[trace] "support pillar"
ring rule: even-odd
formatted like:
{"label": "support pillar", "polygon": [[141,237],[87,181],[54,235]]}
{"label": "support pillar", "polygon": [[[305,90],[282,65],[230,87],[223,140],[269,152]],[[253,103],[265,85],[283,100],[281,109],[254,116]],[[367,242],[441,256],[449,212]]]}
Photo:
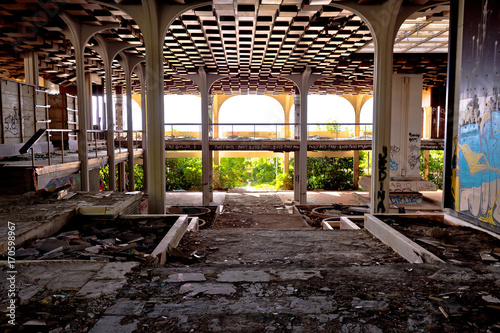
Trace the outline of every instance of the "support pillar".
{"label": "support pillar", "polygon": [[[93,125],[93,120],[92,99],[92,84],[91,73],[87,72],[86,74],[85,72],[85,94],[87,109],[86,108],[87,118],[87,123],[86,127],[89,131],[93,129],[92,123]],[[96,134],[95,133],[91,133],[91,134],[87,136],[88,139],[93,140],[93,139]]]}
{"label": "support pillar", "polygon": [[147,98],[146,103],[147,107],[148,151],[148,161],[147,165],[149,198],[148,209],[150,214],[165,214],[166,209],[165,202],[166,197],[165,188],[165,145],[164,110],[164,90],[163,51],[164,39],[167,27],[179,14],[192,7],[193,3],[187,5],[175,3],[165,3],[154,0],[143,0],[138,3],[121,2],[113,5],[132,17],[139,26],[143,36],[143,41],[146,51],[146,74]]}
{"label": "support pillar", "polygon": [[[299,178],[300,172],[300,155],[298,151],[294,151],[294,180],[293,184],[294,194],[294,201],[299,202],[300,198],[300,176]],[[300,99],[300,95],[294,95],[295,115],[295,121],[297,124],[297,120],[300,120],[301,108]],[[294,139],[300,139],[300,126],[294,126]]]}
{"label": "support pillar", "polygon": [[121,55],[121,60],[120,62],[122,67],[125,72],[126,87],[126,91],[127,111],[127,133],[128,167],[129,172],[128,175],[128,191],[134,191],[135,189],[134,159],[134,149],[133,145],[134,141],[133,134],[133,125],[132,102],[132,96],[131,77],[134,67],[142,61],[142,59],[136,57],[132,58],[123,52],[119,55]]}
{"label": "support pillar", "polygon": [[141,86],[141,101],[142,123],[142,129],[141,142],[143,153],[143,172],[144,170],[143,177],[144,177],[143,181],[144,187],[143,191],[146,195],[148,192],[148,180],[147,163],[148,159],[147,154],[147,124],[146,101],[146,94],[145,71],[145,65],[142,63],[137,66],[135,70],[139,78]]}
{"label": "support pillar", "polygon": [[147,112],[147,120],[148,138],[147,142],[148,158],[147,164],[149,200],[148,201],[148,210],[149,214],[165,214],[166,210],[165,173],[165,142],[164,97],[163,46],[163,31],[159,31],[159,26],[152,21],[145,32],[142,27],[146,52],[146,76],[147,96],[146,100]]}
{"label": "support pillar", "polygon": [[77,101],[79,113],[78,116],[78,152],[80,164],[81,182],[81,190],[85,192],[89,192],[89,173],[88,158],[87,125],[88,122],[87,117],[87,105],[84,70],[84,48],[75,46],[75,57],[76,61],[75,65],[76,69],[77,95],[78,96]]}
{"label": "support pillar", "polygon": [[[211,103],[209,91],[211,86],[219,77],[215,75],[207,74],[203,68],[198,68],[198,75],[188,75],[189,78],[198,85],[201,96],[202,128],[202,135],[201,139],[202,143],[202,204],[205,206],[209,205],[213,200],[213,165],[212,152],[209,145],[210,131],[210,126],[209,105]],[[216,102],[217,114],[220,104]]]}
{"label": "support pillar", "polygon": [[77,93],[78,98],[77,100],[79,113],[78,122],[79,127],[78,136],[78,149],[80,165],[81,181],[81,187],[82,191],[89,191],[89,185],[88,149],[87,140],[87,104],[84,73],[84,52],[85,46],[89,39],[99,31],[107,30],[119,26],[116,24],[109,24],[98,26],[94,26],[84,25],[74,19],[65,13],[61,13],[60,17],[67,25],[64,31],[65,35],[70,39],[74,48],[76,73]]}
{"label": "support pillar", "polygon": [[[355,115],[355,136],[359,138],[360,132],[360,125],[359,127],[361,110],[363,106],[372,96],[368,95],[360,94],[362,95],[343,95],[341,96],[350,102],[354,109]],[[359,188],[359,151],[357,150],[353,152],[354,159],[353,157],[353,184],[355,188]]]}
{"label": "support pillar", "polygon": [[[299,171],[294,171],[295,179],[298,175],[299,195],[298,200],[300,204],[307,204],[307,131],[308,133],[307,124],[307,97],[310,86],[321,76],[311,74],[312,70],[311,67],[307,67],[301,75],[291,75],[290,78],[299,88],[300,99],[298,103],[296,102],[296,119],[300,119],[299,134],[300,132],[300,140],[299,161],[295,161],[295,168],[299,165]],[[297,112],[297,105],[299,109]],[[297,114],[298,111],[301,114]]]}
{"label": "support pillar", "polygon": [[107,149],[109,172],[109,186],[111,191],[116,191],[116,174],[115,151],[115,128],[116,124],[114,119],[112,77],[112,62],[118,53],[131,46],[127,43],[122,42],[118,43],[108,43],[102,36],[98,35],[94,37],[98,44],[93,47],[100,55],[104,63],[105,75],[104,83],[105,81],[106,109],[106,117],[105,115],[107,134],[106,132]]}
{"label": "support pillar", "polygon": [[126,175],[125,168],[125,162],[121,162],[120,164],[119,162],[119,167],[118,171],[119,173],[119,177],[118,182],[119,180],[119,186],[118,190],[121,192],[125,191],[126,189],[126,180],[125,173]]}
{"label": "support pillar", "polygon": [[38,58],[38,54],[32,51],[25,51],[23,54],[24,60],[24,64],[25,82],[29,84],[31,84],[37,86],[39,85],[39,75]]}
{"label": "support pillar", "polygon": [[459,197],[458,191],[457,160],[458,148],[454,139],[458,136],[458,122],[460,98],[460,81],[461,77],[460,72],[461,68],[462,58],[464,15],[464,0],[452,1],[450,4],[450,33],[449,42],[447,83],[446,102],[446,115],[444,165],[443,194],[443,207],[457,210]]}
{"label": "support pillar", "polygon": [[209,123],[210,123],[208,106],[209,102],[209,87],[207,83],[207,78],[206,73],[202,67],[199,71],[200,79],[201,106],[202,118],[202,189],[203,193],[202,202],[203,206],[208,206],[211,201],[213,189],[212,182],[213,178],[212,169],[212,153],[209,146]]}

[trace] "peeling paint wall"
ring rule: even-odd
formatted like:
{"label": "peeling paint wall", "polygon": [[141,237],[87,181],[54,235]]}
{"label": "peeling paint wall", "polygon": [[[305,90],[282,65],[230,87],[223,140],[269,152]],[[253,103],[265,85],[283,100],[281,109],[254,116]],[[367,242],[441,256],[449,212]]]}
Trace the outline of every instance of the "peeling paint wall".
{"label": "peeling paint wall", "polygon": [[498,72],[499,62],[500,2],[493,0],[484,0],[480,2],[473,0],[465,0],[465,13],[463,40],[458,136],[455,142],[457,155],[456,178],[456,210],[471,216],[492,227],[500,229],[500,122],[499,97],[500,81]]}

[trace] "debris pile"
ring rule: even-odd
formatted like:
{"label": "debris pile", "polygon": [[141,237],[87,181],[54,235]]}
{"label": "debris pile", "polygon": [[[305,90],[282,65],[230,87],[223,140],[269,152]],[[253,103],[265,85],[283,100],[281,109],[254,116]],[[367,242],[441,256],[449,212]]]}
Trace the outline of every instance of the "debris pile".
{"label": "debris pile", "polygon": [[110,221],[93,221],[83,225],[77,229],[63,231],[54,237],[38,239],[16,250],[16,260],[84,260],[107,261],[135,261],[144,262],[150,260],[150,255],[174,223],[177,217],[172,215],[172,218],[156,219],[130,220],[120,218]]}

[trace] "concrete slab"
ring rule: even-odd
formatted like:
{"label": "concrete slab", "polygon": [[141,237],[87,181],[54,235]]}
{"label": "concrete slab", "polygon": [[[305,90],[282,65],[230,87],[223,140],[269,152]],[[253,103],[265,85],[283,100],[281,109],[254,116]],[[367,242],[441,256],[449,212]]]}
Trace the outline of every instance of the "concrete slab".
{"label": "concrete slab", "polygon": [[124,316],[131,316],[129,315],[141,316],[145,303],[144,301],[137,300],[123,299],[119,299],[115,304],[107,308],[104,313],[105,315]]}
{"label": "concrete slab", "polygon": [[63,271],[54,279],[50,280],[47,284],[46,287],[51,290],[79,290],[94,276],[95,272],[91,271]]}
{"label": "concrete slab", "polygon": [[275,272],[271,271],[272,274],[276,274],[279,278],[281,280],[308,280],[314,277],[322,278],[320,271],[314,270],[291,270],[289,271],[285,271]]}
{"label": "concrete slab", "polygon": [[172,274],[168,276],[168,278],[163,282],[169,283],[190,282],[199,282],[206,281],[204,274],[200,273],[175,273],[177,274]]}
{"label": "concrete slab", "polygon": [[123,325],[119,323],[126,317],[122,316],[103,316],[94,326],[90,331],[90,333],[100,333],[104,332],[109,333],[131,333],[137,329],[137,322],[135,321],[129,324]]}
{"label": "concrete slab", "polygon": [[94,278],[95,280],[106,279],[121,279],[125,278],[125,275],[131,271],[135,267],[140,264],[137,262],[112,262],[107,264],[96,274]]}
{"label": "concrete slab", "polygon": [[[167,206],[203,206],[202,199],[202,192],[180,191],[178,192],[166,192],[166,200]],[[213,191],[213,201],[212,205],[220,205],[224,203],[226,192]]]}
{"label": "concrete slab", "polygon": [[127,279],[115,279],[113,280],[91,280],[81,288],[76,295],[76,297],[91,298],[96,298],[105,295],[113,294],[117,292],[121,288],[125,285]]}
{"label": "concrete slab", "polygon": [[225,283],[188,283],[181,286],[179,290],[179,294],[188,294],[187,296],[193,297],[200,294],[213,295],[230,295],[235,293],[236,289],[233,284]]}
{"label": "concrete slab", "polygon": [[217,280],[219,282],[268,282],[272,279],[270,275],[264,271],[253,271],[250,270],[246,271],[225,271],[219,274]]}

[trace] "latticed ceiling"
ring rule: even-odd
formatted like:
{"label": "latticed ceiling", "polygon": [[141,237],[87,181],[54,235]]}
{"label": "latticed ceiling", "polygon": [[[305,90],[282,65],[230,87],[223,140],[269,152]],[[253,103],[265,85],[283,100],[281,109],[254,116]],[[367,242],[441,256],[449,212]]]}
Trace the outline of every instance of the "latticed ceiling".
{"label": "latticed ceiling", "polygon": [[[275,0],[247,1],[215,0],[213,4],[188,11],[174,21],[167,31],[164,47],[165,92],[198,94],[198,89],[185,75],[196,73],[201,66],[209,73],[225,76],[214,84],[212,93],[239,94],[272,93],[277,94],[294,92],[294,85],[285,76],[302,73],[307,66],[312,66],[313,73],[329,76],[312,87],[311,92],[332,94],[351,93],[371,93],[373,76],[373,43],[369,29],[359,17],[348,11],[335,7],[335,1],[317,0]],[[39,54],[40,75],[56,84],[69,85],[75,82],[74,55],[70,40],[62,33],[65,25],[59,16],[63,11],[84,24],[99,26],[117,22],[121,28],[104,31],[101,35],[109,42],[125,42],[131,45],[125,52],[129,57],[143,57],[145,50],[140,29],[130,16],[118,10],[83,0],[2,0],[0,7],[0,76],[19,78],[24,77],[23,51],[33,50]],[[425,86],[443,86],[446,79],[446,68],[449,6],[446,1],[413,0],[408,2],[433,5],[413,15],[402,27],[395,40],[394,71],[402,73],[423,73]],[[97,42],[91,38],[85,53],[86,69],[99,78],[105,77],[101,57],[90,47]],[[124,73],[117,60],[113,64],[114,84],[124,84]],[[381,1],[360,0],[359,3],[368,4]],[[137,78],[134,83],[136,89],[140,88]],[[127,3],[139,2],[131,0]]]}

